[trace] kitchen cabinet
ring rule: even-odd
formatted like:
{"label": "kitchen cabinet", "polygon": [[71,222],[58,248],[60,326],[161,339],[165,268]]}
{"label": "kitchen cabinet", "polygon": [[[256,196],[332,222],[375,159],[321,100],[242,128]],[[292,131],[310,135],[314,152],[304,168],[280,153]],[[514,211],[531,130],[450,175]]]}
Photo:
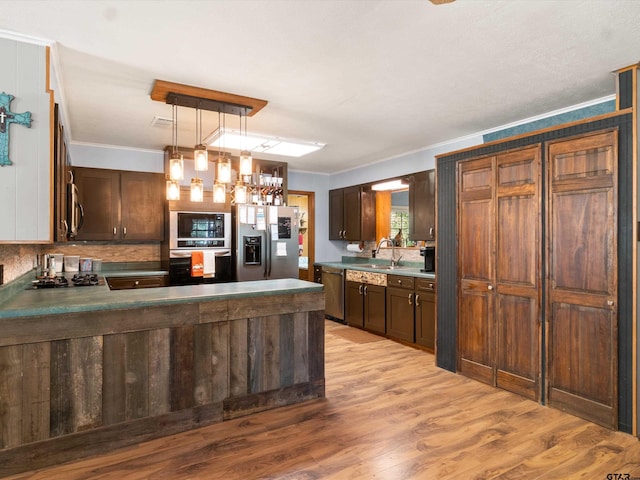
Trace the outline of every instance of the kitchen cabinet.
{"label": "kitchen cabinet", "polygon": [[541,399],[541,290],[542,267],[541,178],[541,145],[534,146],[460,162],[458,166],[458,250],[459,272],[458,321],[458,371],[470,377],[515,392],[535,400]]}
{"label": "kitchen cabinet", "polygon": [[164,237],[165,196],[163,174],[87,168],[79,168],[73,169],[74,179],[78,189],[79,202],[82,206],[83,214],[82,226],[78,232],[76,240],[131,241],[161,241]]}
{"label": "kitchen cabinet", "polygon": [[329,191],[329,240],[364,241],[375,241],[375,193],[367,186],[358,185]]}
{"label": "kitchen cabinet", "polygon": [[416,277],[393,275],[388,275],[386,299],[386,332],[390,337],[419,345],[433,351],[435,347],[435,280]]}
{"label": "kitchen cabinet", "polygon": [[169,285],[168,279],[168,275],[133,275],[127,276],[106,277],[106,282],[111,290],[135,289],[144,288],[150,288],[165,287]]}
{"label": "kitchen cabinet", "polygon": [[415,343],[433,351],[435,350],[436,305],[436,284],[435,280],[420,278],[415,278],[414,300],[415,310]]}
{"label": "kitchen cabinet", "polygon": [[408,239],[415,241],[422,241],[435,240],[435,170],[429,170],[414,174],[409,179],[409,226]]}
{"label": "kitchen cabinet", "polygon": [[347,270],[346,275],[347,280],[345,284],[345,320],[349,326],[357,326],[378,333],[386,334],[386,274],[364,274],[362,272]]}
{"label": "kitchen cabinet", "polygon": [[413,277],[394,275],[388,275],[387,279],[386,300],[386,333],[393,338],[413,343],[415,339],[415,320],[414,307],[415,301],[414,284],[415,282]]}

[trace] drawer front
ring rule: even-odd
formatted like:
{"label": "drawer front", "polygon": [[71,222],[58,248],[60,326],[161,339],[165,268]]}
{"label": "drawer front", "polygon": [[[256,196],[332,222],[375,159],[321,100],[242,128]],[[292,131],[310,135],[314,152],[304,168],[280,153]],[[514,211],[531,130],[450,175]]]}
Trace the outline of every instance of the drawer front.
{"label": "drawer front", "polygon": [[168,285],[168,277],[159,275],[151,275],[147,276],[134,276],[112,277],[107,277],[107,283],[112,290],[162,287]]}
{"label": "drawer front", "polygon": [[415,289],[417,290],[424,291],[436,291],[436,281],[432,279],[416,278],[416,285]]}
{"label": "drawer front", "polygon": [[414,277],[405,276],[399,275],[388,275],[387,281],[387,285],[390,286],[400,288],[409,289],[414,290]]}

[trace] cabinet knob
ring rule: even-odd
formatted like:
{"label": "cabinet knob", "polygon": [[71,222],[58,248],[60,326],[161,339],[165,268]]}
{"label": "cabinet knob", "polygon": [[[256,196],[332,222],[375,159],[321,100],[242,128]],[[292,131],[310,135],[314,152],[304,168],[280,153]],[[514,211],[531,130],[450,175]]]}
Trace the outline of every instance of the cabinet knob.
{"label": "cabinet knob", "polygon": [[368,293],[368,288],[366,284],[364,287],[364,295],[366,296]]}
{"label": "cabinet knob", "polygon": [[415,296],[415,304],[418,308],[420,305],[419,300],[419,296],[417,293]]}
{"label": "cabinet knob", "polygon": [[434,289],[434,285],[433,283],[429,283],[429,288],[433,290]]}
{"label": "cabinet knob", "polygon": [[614,302],[612,300],[608,300],[610,301],[607,301],[607,305],[609,306],[613,306],[614,304]]}
{"label": "cabinet knob", "polygon": [[137,286],[139,285],[139,281],[137,280],[133,283]]}
{"label": "cabinet knob", "polygon": [[409,305],[412,305],[412,299],[413,295],[414,294],[410,293],[408,295],[408,301]]}
{"label": "cabinet knob", "polygon": [[429,231],[429,235],[432,240],[434,237],[434,227],[430,227]]}
{"label": "cabinet knob", "polygon": [[123,235],[126,236],[127,232],[127,231],[126,227],[123,227]]}
{"label": "cabinet knob", "polygon": [[360,284],[358,290],[360,295],[363,295],[363,289],[364,285]]}
{"label": "cabinet knob", "polygon": [[397,280],[398,284],[402,284],[402,280],[400,279]]}
{"label": "cabinet knob", "polygon": [[113,227],[113,236],[115,237],[117,234],[117,227]]}
{"label": "cabinet knob", "polygon": [[493,286],[491,285],[490,284],[487,288],[489,289],[487,290],[491,290],[489,291],[493,290]]}

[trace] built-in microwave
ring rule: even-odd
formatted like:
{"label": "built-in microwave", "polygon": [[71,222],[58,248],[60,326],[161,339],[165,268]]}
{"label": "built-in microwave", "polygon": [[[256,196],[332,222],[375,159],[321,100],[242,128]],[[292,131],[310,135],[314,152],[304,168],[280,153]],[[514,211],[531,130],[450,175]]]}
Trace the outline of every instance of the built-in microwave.
{"label": "built-in microwave", "polygon": [[194,250],[211,249],[230,249],[231,245],[231,214],[228,212],[201,212],[179,211],[169,211],[169,218],[170,224],[169,231],[169,246],[171,250],[184,249]]}

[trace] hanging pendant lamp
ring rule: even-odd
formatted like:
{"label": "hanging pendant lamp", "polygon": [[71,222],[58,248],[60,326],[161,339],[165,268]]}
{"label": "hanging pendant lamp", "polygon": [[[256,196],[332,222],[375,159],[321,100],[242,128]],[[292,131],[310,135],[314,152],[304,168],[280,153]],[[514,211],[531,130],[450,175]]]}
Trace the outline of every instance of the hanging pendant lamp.
{"label": "hanging pendant lamp", "polygon": [[[239,172],[240,176],[248,176],[252,174],[252,157],[250,152],[246,150],[247,126],[247,119],[246,108],[245,110],[245,130],[243,140],[243,149],[240,153],[240,161]],[[240,132],[242,135],[242,114],[240,114]]]}
{"label": "hanging pendant lamp", "polygon": [[180,200],[180,186],[179,181],[184,178],[184,169],[183,156],[177,151],[177,106],[174,101],[172,112],[172,152],[169,161],[169,178],[166,182],[166,196],[167,200]]}
{"label": "hanging pendant lamp", "polygon": [[[222,153],[219,148],[219,153],[217,169],[217,175],[216,182],[226,184],[231,184],[231,165],[230,158],[226,155],[224,143],[222,146]],[[222,121],[224,122],[221,130],[222,134],[223,142],[224,140],[224,135],[226,132],[226,121],[223,113]],[[220,111],[219,113],[219,119],[220,117]],[[220,125],[220,119],[219,122]]]}
{"label": "hanging pendant lamp", "polygon": [[196,144],[194,148],[194,169],[197,171],[204,171],[208,170],[208,156],[207,147],[202,144],[202,110],[197,108],[196,109]]}

